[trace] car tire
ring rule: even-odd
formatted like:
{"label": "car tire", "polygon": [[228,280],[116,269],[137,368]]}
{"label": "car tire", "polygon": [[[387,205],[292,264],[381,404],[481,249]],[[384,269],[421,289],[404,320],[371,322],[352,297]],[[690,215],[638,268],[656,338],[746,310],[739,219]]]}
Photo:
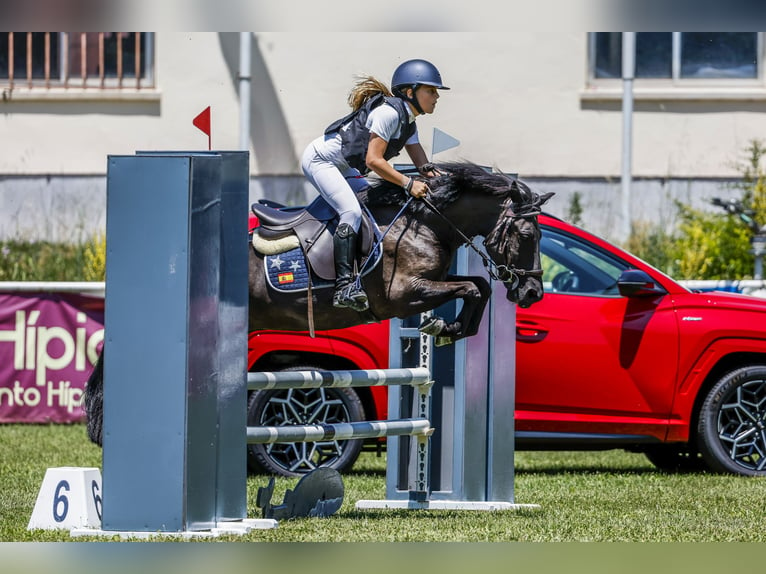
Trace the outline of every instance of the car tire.
{"label": "car tire", "polygon": [[[252,393],[248,401],[247,426],[279,426],[299,424],[323,424],[357,422],[365,420],[364,408],[356,392],[348,388],[316,388],[312,389],[264,390]],[[271,444],[247,444],[247,469],[252,473],[278,475],[288,477],[300,477],[321,466],[332,468],[340,472],[350,468],[359,456],[364,442],[360,440],[335,440],[299,443]],[[300,366],[282,369],[286,371],[313,370],[323,370],[315,366]]]}
{"label": "car tire", "polygon": [[711,469],[717,472],[738,474],[748,476],[766,476],[766,365],[754,365],[737,369],[726,374],[713,385],[702,404],[698,426],[698,447],[704,459]]}
{"label": "car tire", "polygon": [[686,445],[666,445],[654,445],[645,449],[644,453],[648,460],[660,471],[670,473],[675,473],[698,472],[707,470],[707,466],[699,453],[693,451]]}

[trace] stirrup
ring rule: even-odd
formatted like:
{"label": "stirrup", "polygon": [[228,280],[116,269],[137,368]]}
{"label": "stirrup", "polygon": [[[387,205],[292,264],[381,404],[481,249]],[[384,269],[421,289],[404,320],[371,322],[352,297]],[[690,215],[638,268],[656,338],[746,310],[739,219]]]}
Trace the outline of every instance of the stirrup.
{"label": "stirrup", "polygon": [[350,308],[358,312],[361,312],[369,309],[368,298],[364,290],[357,286],[353,281],[336,289],[333,298],[333,306],[337,308]]}

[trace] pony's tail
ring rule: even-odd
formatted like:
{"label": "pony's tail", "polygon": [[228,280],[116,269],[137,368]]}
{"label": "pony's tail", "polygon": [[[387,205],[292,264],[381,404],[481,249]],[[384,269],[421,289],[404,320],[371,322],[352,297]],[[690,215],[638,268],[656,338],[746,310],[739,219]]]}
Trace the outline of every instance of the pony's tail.
{"label": "pony's tail", "polygon": [[347,101],[350,107],[355,111],[362,107],[367,100],[378,93],[382,93],[387,97],[391,97],[393,92],[382,82],[371,76],[358,76],[356,82],[349,93]]}
{"label": "pony's tail", "polygon": [[102,350],[97,362],[86,384],[84,396],[84,404],[86,416],[86,423],[87,433],[90,440],[101,447],[103,443],[103,370],[104,354]]}

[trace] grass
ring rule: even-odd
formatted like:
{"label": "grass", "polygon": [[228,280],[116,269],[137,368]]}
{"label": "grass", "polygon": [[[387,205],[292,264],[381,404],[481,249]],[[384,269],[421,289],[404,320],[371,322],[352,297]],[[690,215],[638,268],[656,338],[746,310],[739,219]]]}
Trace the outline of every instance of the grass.
{"label": "grass", "polygon": [[[492,512],[448,511],[356,510],[353,504],[360,499],[385,499],[385,459],[370,453],[363,454],[353,471],[344,475],[345,497],[343,507],[331,518],[282,521],[277,529],[254,531],[244,536],[222,536],[215,541],[302,542],[619,542],[766,542],[766,512],[762,502],[766,496],[766,480],[703,473],[674,475],[659,472],[641,455],[612,451],[590,453],[562,452],[516,452],[515,502],[538,504],[541,509]],[[68,531],[26,530],[46,468],[60,466],[101,466],[101,450],[87,441],[84,425],[0,425],[0,472],[3,487],[0,503],[0,541],[100,541],[104,538],[70,538]],[[268,476],[248,477],[248,517],[261,517],[254,500],[258,487],[267,485]],[[278,478],[272,503],[282,502],[286,488],[293,488],[298,480]]]}

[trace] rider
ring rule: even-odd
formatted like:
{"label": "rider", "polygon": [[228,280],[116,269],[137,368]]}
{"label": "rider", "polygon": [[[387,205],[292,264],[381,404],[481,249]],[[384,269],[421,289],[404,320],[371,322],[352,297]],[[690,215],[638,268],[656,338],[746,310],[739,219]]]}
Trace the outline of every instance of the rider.
{"label": "rider", "polygon": [[450,89],[442,84],[441,75],[433,63],[420,59],[413,59],[401,63],[393,73],[390,93],[385,85],[372,77],[362,77],[348,96],[353,112],[330,125],[324,134],[309,144],[302,157],[302,169],[307,178],[339,215],[339,224],[334,236],[334,251],[336,278],[333,305],[337,307],[349,307],[357,311],[368,310],[368,297],[354,277],[354,264],[357,247],[357,234],[361,225],[362,211],[355,194],[369,185],[364,175],[371,171],[387,181],[400,185],[414,198],[423,198],[428,191],[426,183],[398,172],[388,161],[404,148],[420,173],[429,177],[433,176],[433,165],[428,163],[426,154],[419,141],[414,118],[421,114],[433,113],[439,96],[438,89]]}

